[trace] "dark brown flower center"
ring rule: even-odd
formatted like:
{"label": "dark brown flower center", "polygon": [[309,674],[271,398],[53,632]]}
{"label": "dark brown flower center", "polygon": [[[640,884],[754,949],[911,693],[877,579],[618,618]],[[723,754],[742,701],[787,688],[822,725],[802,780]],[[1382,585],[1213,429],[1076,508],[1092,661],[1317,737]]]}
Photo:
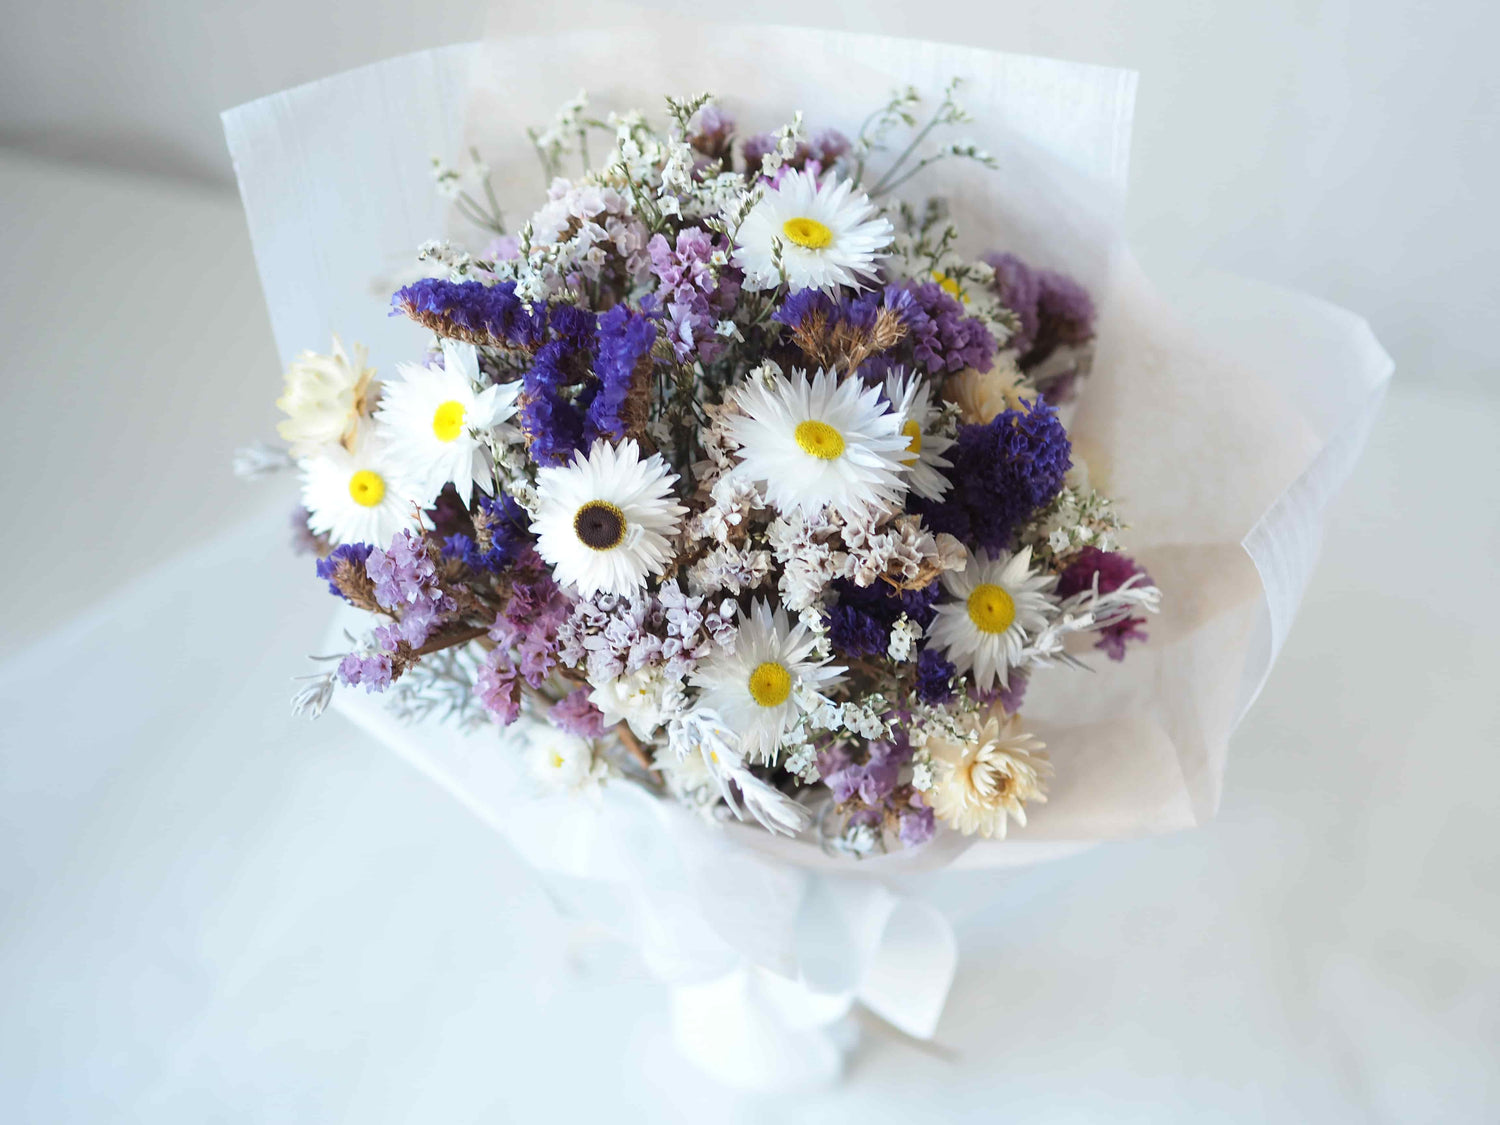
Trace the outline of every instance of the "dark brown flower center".
{"label": "dark brown flower center", "polygon": [[575,532],[581,542],[593,550],[600,551],[610,550],[620,545],[624,537],[626,526],[624,515],[618,507],[607,502],[595,500],[582,505],[575,514],[574,523]]}

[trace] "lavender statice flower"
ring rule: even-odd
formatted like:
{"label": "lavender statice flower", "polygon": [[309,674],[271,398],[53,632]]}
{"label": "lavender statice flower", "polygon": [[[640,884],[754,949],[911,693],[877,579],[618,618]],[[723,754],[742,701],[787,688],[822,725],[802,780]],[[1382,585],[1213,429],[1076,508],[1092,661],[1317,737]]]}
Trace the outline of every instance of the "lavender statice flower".
{"label": "lavender statice flower", "polygon": [[1003,303],[1016,314],[1021,328],[1010,342],[1019,354],[1022,370],[1028,370],[1046,361],[1058,347],[1086,343],[1094,336],[1095,307],[1087,291],[1073,279],[1058,272],[1034,269],[1013,254],[986,254],[983,260],[995,270],[993,286]]}
{"label": "lavender statice flower", "polygon": [[506,651],[498,648],[489,652],[480,666],[475,681],[476,693],[482,706],[503,725],[508,725],[519,719],[521,700],[521,685],[517,670]]}
{"label": "lavender statice flower", "polygon": [[691,226],[679,232],[674,249],[663,234],[656,234],[648,245],[653,271],[660,284],[659,294],[669,321],[672,346],[679,361],[695,357],[707,364],[723,353],[725,341],[715,333],[716,324],[731,314],[740,292],[741,282],[739,272],[726,264],[717,266],[712,262],[716,252],[726,263],[731,248],[728,240]]}
{"label": "lavender statice flower", "polygon": [[427,277],[401,289],[392,298],[392,315],[404,315],[442,336],[475,343],[531,349],[540,344],[546,332],[547,320],[545,310],[530,308],[515,294],[515,282],[506,281],[491,285],[475,280],[456,282]]}
{"label": "lavender statice flower", "polygon": [[715,103],[711,102],[699,109],[692,124],[692,130],[686,138],[688,144],[709,160],[727,158],[737,126],[732,116]]}
{"label": "lavender statice flower", "polygon": [[515,652],[520,673],[531,686],[538,688],[557,665],[558,629],[570,613],[571,603],[546,571],[539,568],[528,576],[520,576],[513,582],[511,596],[489,630],[489,636],[502,646]]}
{"label": "lavender statice flower", "polygon": [[[840,158],[847,154],[851,147],[849,139],[837,129],[825,128],[812,135],[808,140],[799,141],[792,156],[783,163],[775,182],[788,171],[807,171],[816,176],[832,168]],[[758,133],[747,139],[742,148],[747,170],[753,174],[759,170],[763,157],[777,148],[777,137],[771,133]]]}
{"label": "lavender statice flower", "polygon": [[[1103,551],[1093,547],[1084,547],[1063,572],[1056,588],[1057,596],[1063,600],[1092,588],[1097,577],[1099,594],[1112,593],[1139,575],[1142,585],[1152,585],[1150,575],[1130,558],[1120,553]],[[1107,624],[1098,630],[1100,638],[1095,647],[1104,651],[1112,661],[1124,660],[1127,641],[1145,642],[1149,635],[1141,628],[1146,622],[1146,617],[1128,617]]]}
{"label": "lavender statice flower", "polygon": [[393,665],[391,655],[385,652],[361,653],[355,652],[345,656],[337,667],[340,681],[347,686],[362,684],[368,692],[382,692],[389,686],[393,677]]}
{"label": "lavender statice flower", "polygon": [[856,797],[868,808],[879,808],[896,789],[901,768],[911,758],[911,749],[904,738],[894,740],[869,742],[863,760],[858,760],[847,746],[841,745],[820,753],[817,760],[819,771],[837,803],[842,804]]}
{"label": "lavender statice flower", "polygon": [[421,646],[444,617],[456,610],[456,603],[438,584],[435,564],[428,551],[425,539],[413,531],[403,530],[393,538],[387,550],[371,550],[365,562],[365,571],[374,585],[373,596],[381,606],[399,615],[396,631],[399,639],[415,648]]}
{"label": "lavender statice flower", "polygon": [[935,282],[902,281],[886,287],[886,304],[899,312],[908,333],[899,350],[916,368],[935,374],[957,372],[969,367],[984,372],[991,368],[996,341],[982,321],[965,313],[962,304]]}
{"label": "lavender statice flower", "polygon": [[919,803],[919,795],[913,794],[910,805],[899,813],[899,837],[903,845],[910,848],[927,843],[935,833],[935,814],[931,807]]}
{"label": "lavender statice flower", "polygon": [[1053,408],[1044,402],[1025,402],[1020,410],[1006,410],[987,423],[960,426],[957,443],[947,452],[955,467],[947,474],[954,486],[939,503],[913,497],[912,503],[933,531],[950,533],[970,547],[996,551],[1008,547],[1018,526],[1057,495],[1071,463],[1071,447],[1066,431]]}
{"label": "lavender statice flower", "polygon": [[604,716],[590,700],[591,688],[579,687],[549,709],[549,718],[554,725],[567,732],[585,738],[596,738],[604,735]]}
{"label": "lavender statice flower", "polygon": [[372,552],[372,546],[362,543],[347,543],[339,546],[330,554],[316,562],[316,572],[318,577],[327,581],[330,592],[334,595],[353,601],[347,588],[351,571],[365,572],[367,560]]}

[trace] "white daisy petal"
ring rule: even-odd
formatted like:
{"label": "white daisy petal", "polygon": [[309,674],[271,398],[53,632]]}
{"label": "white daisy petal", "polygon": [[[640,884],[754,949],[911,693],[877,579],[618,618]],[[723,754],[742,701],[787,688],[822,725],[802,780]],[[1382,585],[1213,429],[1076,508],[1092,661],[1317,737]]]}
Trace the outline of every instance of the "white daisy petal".
{"label": "white daisy petal", "polygon": [[352,453],[335,444],[300,462],[303,502],[309,513],[309,527],[316,533],[326,535],[335,545],[359,542],[384,548],[401,529],[416,526],[414,497],[404,492],[392,469],[392,458],[380,435],[367,426],[360,429]]}
{"label": "white daisy petal", "polygon": [[908,442],[908,451],[903,459],[911,491],[924,498],[938,500],[948,491],[952,484],[940,470],[952,467],[952,462],[943,455],[954,444],[952,440],[934,429],[939,415],[932,407],[930,384],[918,375],[904,373],[898,368],[886,379],[886,395],[903,419],[901,430]]}
{"label": "white daisy petal", "polygon": [[586,456],[579,452],[568,466],[543,468],[538,473],[539,506],[533,523],[539,553],[551,566],[559,584],[572,585],[585,597],[601,592],[624,595],[644,586],[648,574],[661,574],[670,559],[669,540],[676,532],[685,509],[671,496],[677,477],[656,454],[642,460],[637,442],[629,439],[616,446],[599,439]]}
{"label": "white daisy petal", "polygon": [[880,251],[890,244],[894,233],[891,223],[881,215],[863,192],[853,193],[852,182],[828,175],[821,185],[810,172],[791,172],[750,211],[737,231],[734,261],[745,273],[745,287],[751,289],[775,288],[782,279],[775,260],[779,249],[782,270],[792,291],[810,288],[831,289],[841,285],[858,288],[875,273]]}

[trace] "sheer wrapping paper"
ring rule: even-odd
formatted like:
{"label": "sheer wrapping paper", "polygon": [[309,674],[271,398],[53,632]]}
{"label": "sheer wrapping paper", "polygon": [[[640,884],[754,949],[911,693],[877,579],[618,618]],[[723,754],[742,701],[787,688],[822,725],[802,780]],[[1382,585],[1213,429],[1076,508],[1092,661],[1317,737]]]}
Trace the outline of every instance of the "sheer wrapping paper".
{"label": "sheer wrapping paper", "polygon": [[[1102,840],[1192,827],[1218,808],[1229,735],[1258,692],[1289,629],[1317,553],[1323,511],[1356,460],[1392,369],[1362,319],[1306,297],[1224,277],[1201,278],[1174,310],[1144,277],[1120,238],[1135,79],[1130,72],[925,43],[800,29],[747,28],[705,38],[660,31],[615,31],[485,42],[407,56],[276,95],[226,113],[224,121],[282,359],[339,335],[366,343],[381,370],[422,351],[424,331],[387,313],[390,291],[407,278],[415,246],[446,231],[473,243],[432,187],[430,157],[455,162],[473,144],[491,166],[512,223],[534,210],[545,186],[523,129],[547,122],[560,103],[586,86],[596,109],[659,108],[662,94],[716,90],[747,133],[776,127],[801,108],[810,127],[856,128],[898,84],[934,93],[957,75],[975,122],[966,133],[999,159],[999,173],[947,163],[909,187],[948,196],[968,250],[1004,249],[1080,278],[1100,304],[1099,352],[1070,430],[1095,485],[1119,499],[1131,525],[1124,548],[1143,562],[1165,594],[1148,643],[1120,664],[1094,659],[1095,674],[1044,670],[1033,677],[1024,712],[1058,766],[1050,797],[1005,841],[968,841],[944,832],[929,847],[855,862],[744,826],[717,829],[628,785],[611,785],[597,803],[538,798],[493,730],[469,737],[436,725],[400,727],[373,698],[344,692],[338,706],[506,835],[578,907],[632,935],[663,978],[721,989],[702,1003],[724,1006],[723,980],[737,981],[744,1037],[768,1044],[777,1037],[750,1033],[753,1009],[790,1035],[859,999],[911,1034],[931,1035],[952,972],[953,943],[940,914],[919,900],[921,872],[1025,864]],[[745,965],[800,979],[840,1004],[789,1011]],[[695,1020],[692,991],[681,993],[685,1026]],[[801,1049],[783,1034],[781,1056]]]}

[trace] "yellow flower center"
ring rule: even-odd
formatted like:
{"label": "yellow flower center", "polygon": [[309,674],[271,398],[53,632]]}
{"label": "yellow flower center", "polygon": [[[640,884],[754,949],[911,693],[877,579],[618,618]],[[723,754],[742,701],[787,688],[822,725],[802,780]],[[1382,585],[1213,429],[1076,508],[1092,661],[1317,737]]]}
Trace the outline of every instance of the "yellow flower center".
{"label": "yellow flower center", "polygon": [[806,217],[795,217],[784,222],[783,232],[788,240],[801,247],[814,250],[820,250],[829,246],[832,241],[833,233],[826,225],[814,219]]}
{"label": "yellow flower center", "polygon": [[454,441],[464,429],[465,409],[461,403],[455,400],[450,400],[440,404],[434,414],[432,426],[435,436],[441,441],[446,443]]}
{"label": "yellow flower center", "polygon": [[947,293],[955,299],[962,302],[966,301],[965,293],[955,279],[940,271],[933,271],[931,276],[936,283]]}
{"label": "yellow flower center", "polygon": [[906,464],[915,464],[922,449],[922,434],[920,424],[915,420],[909,420],[903,424],[901,432],[908,438],[908,452],[911,456],[904,458]]}
{"label": "yellow flower center", "polygon": [[816,458],[827,461],[833,460],[842,455],[845,449],[845,442],[838,430],[824,422],[813,420],[807,420],[798,424],[794,432],[795,441],[803,451]]}
{"label": "yellow flower center", "polygon": [[559,753],[553,750],[550,761],[553,769],[560,769],[565,763],[565,758]]}
{"label": "yellow flower center", "polygon": [[350,495],[355,502],[366,507],[373,507],[381,503],[385,492],[385,482],[380,475],[370,470],[359,470],[352,475],[349,484]]}
{"label": "yellow flower center", "polygon": [[967,612],[972,622],[980,631],[991,634],[1003,633],[1010,628],[1015,618],[1015,604],[1010,594],[1002,587],[992,584],[980,584],[974,588],[967,600]]}
{"label": "yellow flower center", "polygon": [[756,703],[763,707],[775,707],[785,702],[789,696],[791,688],[791,676],[786,667],[779,662],[763,662],[756,667],[749,677],[749,690]]}

